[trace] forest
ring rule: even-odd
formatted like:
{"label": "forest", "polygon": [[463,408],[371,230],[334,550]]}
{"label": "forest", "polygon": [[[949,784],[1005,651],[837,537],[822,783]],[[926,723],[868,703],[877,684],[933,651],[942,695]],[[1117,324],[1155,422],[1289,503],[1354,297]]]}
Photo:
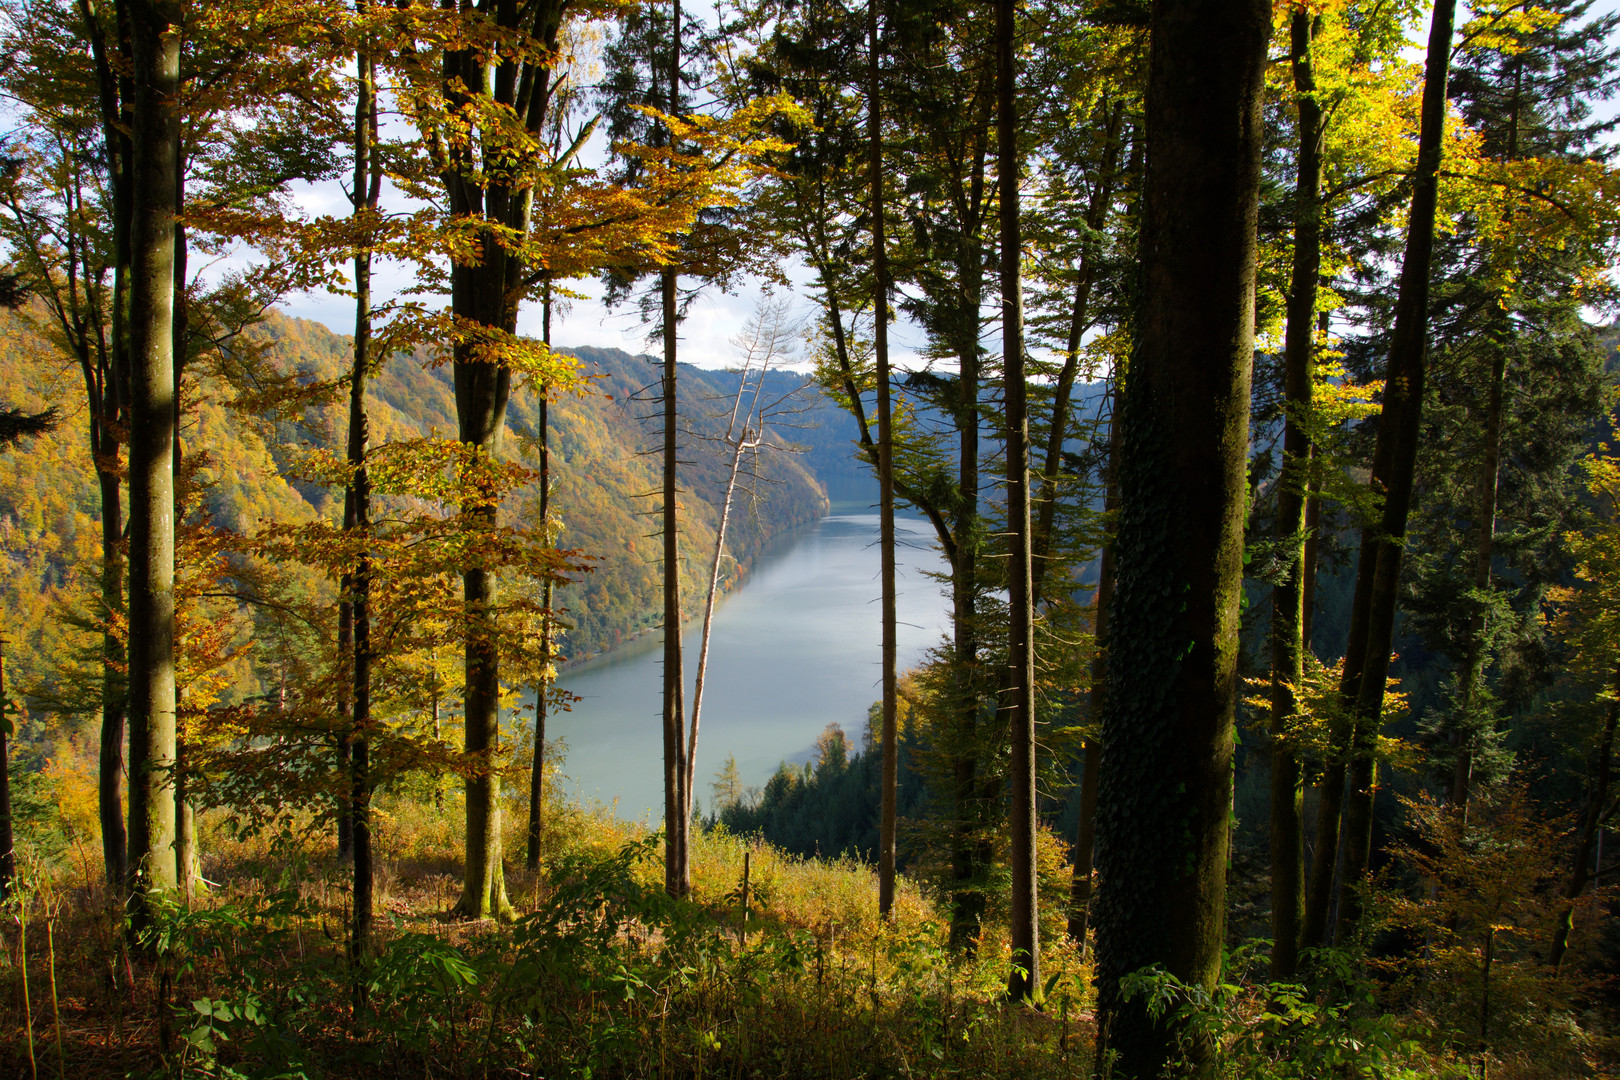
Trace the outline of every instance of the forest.
{"label": "forest", "polygon": [[[1585,0],[945,0],[931,5],[833,0],[394,0],[0,0],[0,1074],[41,1077],[867,1077],[1596,1078],[1620,1073],[1620,928],[1613,844],[1620,695],[1620,332],[1620,14]],[[750,787],[732,755],[712,778],[696,770],[714,612],[767,550],[852,484],[875,492],[880,683],[868,716],[826,716],[811,759]],[[661,814],[637,823],[568,793],[552,720],[571,705],[567,666],[646,633],[660,651]],[[899,661],[896,515],[927,522],[948,629],[916,665]],[[635,319],[652,356],[568,345],[571,313],[598,302]],[[749,299],[724,371],[683,351],[709,297]],[[310,295],[343,305],[346,333],[290,314]]]}

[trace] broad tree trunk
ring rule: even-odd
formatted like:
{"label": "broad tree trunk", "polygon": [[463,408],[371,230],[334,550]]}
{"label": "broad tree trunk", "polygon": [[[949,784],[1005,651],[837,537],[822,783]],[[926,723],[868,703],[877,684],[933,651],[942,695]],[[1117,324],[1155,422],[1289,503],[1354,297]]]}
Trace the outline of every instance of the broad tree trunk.
{"label": "broad tree trunk", "polygon": [[868,0],[868,142],[874,278],[874,348],[877,373],[877,467],[880,491],[881,663],[882,758],[879,857],[879,913],[885,920],[890,917],[895,893],[898,759],[897,706],[897,626],[894,512],[895,494],[892,431],[891,377],[887,331],[889,316],[889,273],[884,219],[880,42],[877,0]]}
{"label": "broad tree trunk", "polygon": [[1301,11],[1291,17],[1291,57],[1298,112],[1294,252],[1285,337],[1285,424],[1283,462],[1278,482],[1277,538],[1280,550],[1288,551],[1288,565],[1273,594],[1270,747],[1270,830],[1272,954],[1272,980],[1292,980],[1297,970],[1304,900],[1303,789],[1301,765],[1288,740],[1297,710],[1296,690],[1303,682],[1305,649],[1304,624],[1307,475],[1310,445],[1305,422],[1313,399],[1315,307],[1320,270],[1320,159],[1321,109],[1316,101],[1311,46],[1320,17]]}
{"label": "broad tree trunk", "polygon": [[1368,865],[1376,784],[1376,747],[1390,661],[1401,563],[1413,492],[1425,373],[1428,300],[1455,0],[1436,0],[1428,44],[1417,165],[1390,353],[1372,469],[1372,486],[1383,498],[1382,518],[1376,529],[1365,528],[1358,565],[1357,599],[1363,596],[1362,580],[1367,578],[1365,623],[1366,635],[1357,681],[1352,682],[1348,655],[1341,693],[1355,715],[1343,826],[1344,849],[1335,937],[1342,942],[1352,933],[1360,916],[1359,890]]}
{"label": "broad tree trunk", "polygon": [[1146,156],[1141,225],[1139,334],[1122,399],[1116,587],[1110,614],[1109,670],[1097,828],[1098,1061],[1114,1056],[1114,1077],[1149,1080],[1172,1068],[1195,1071],[1208,1048],[1196,1043],[1185,1065],[1172,1065],[1173,1034],[1140,995],[1127,1001],[1119,991],[1122,977],[1155,963],[1188,984],[1214,989],[1224,943],[1252,362],[1263,83],[1272,6],[1262,0],[1160,0],[1154,5],[1145,120]]}
{"label": "broad tree trunk", "polygon": [[127,0],[134,76],[132,248],[129,327],[131,362],[129,646],[130,725],[129,868],[133,893],[164,892],[175,888],[175,808],[171,779],[175,750],[173,441],[174,437],[174,351],[173,347],[175,228],[174,196],[179,168],[179,11],[167,0]]}

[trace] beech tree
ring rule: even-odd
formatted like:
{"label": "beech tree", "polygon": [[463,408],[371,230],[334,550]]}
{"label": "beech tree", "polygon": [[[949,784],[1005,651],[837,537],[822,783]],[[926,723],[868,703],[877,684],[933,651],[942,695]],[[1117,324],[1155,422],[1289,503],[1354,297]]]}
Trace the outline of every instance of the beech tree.
{"label": "beech tree", "polygon": [[1120,502],[1097,833],[1098,1061],[1112,1060],[1115,1076],[1157,1078],[1169,1065],[1172,1039],[1143,999],[1122,996],[1120,979],[1155,962],[1186,983],[1212,988],[1220,972],[1224,937],[1251,372],[1252,368],[1262,90],[1271,15],[1269,3],[1161,0],[1153,8],[1146,103],[1139,330],[1121,403]]}

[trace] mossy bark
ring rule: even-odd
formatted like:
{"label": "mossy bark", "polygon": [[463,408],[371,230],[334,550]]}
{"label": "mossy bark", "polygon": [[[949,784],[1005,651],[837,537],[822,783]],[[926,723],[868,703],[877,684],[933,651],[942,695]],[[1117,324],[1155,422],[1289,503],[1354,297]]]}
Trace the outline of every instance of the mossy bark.
{"label": "mossy bark", "polygon": [[[1096,901],[1099,1066],[1118,1078],[1157,1078],[1177,1056],[1169,1020],[1150,1017],[1145,999],[1121,994],[1121,978],[1155,963],[1187,983],[1212,988],[1219,975],[1224,940],[1253,341],[1262,93],[1271,9],[1263,0],[1159,0],[1153,11],[1145,127],[1147,143],[1142,212],[1138,330],[1121,409],[1120,498],[1097,834],[1098,891]],[[1201,1051],[1195,1043],[1187,1060],[1195,1068]]]}

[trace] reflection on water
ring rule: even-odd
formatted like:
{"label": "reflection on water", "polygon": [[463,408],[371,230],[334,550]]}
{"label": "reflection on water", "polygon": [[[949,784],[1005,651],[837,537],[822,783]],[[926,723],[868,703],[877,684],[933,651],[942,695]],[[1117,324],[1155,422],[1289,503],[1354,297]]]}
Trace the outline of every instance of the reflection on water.
{"label": "reflection on water", "polygon": [[[803,761],[826,723],[838,721],[854,741],[860,739],[869,706],[880,696],[880,651],[878,514],[865,505],[836,504],[830,515],[792,535],[756,563],[750,579],[718,608],[713,630],[695,773],[697,798],[707,805],[710,779],[728,754],[734,754],[745,784],[763,784],[782,760]],[[571,794],[608,803],[617,800],[620,814],[635,817],[662,807],[661,646],[657,633],[561,674],[559,685],[581,697],[571,712],[552,716],[547,735],[567,742],[564,770]],[[944,570],[926,521],[898,518],[899,659],[901,669],[917,662],[945,631],[948,611],[941,583],[927,574]],[[689,701],[699,643],[695,624],[683,642]],[[688,610],[700,610],[701,598],[686,598]]]}

